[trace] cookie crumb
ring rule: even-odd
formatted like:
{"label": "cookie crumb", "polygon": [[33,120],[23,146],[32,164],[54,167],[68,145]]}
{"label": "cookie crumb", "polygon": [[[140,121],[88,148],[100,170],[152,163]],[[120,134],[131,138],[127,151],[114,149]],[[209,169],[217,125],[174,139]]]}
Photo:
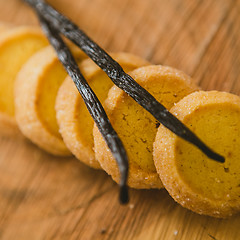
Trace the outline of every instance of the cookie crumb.
{"label": "cookie crumb", "polygon": [[131,209],[132,209],[136,206],[134,204],[130,204],[129,207]]}

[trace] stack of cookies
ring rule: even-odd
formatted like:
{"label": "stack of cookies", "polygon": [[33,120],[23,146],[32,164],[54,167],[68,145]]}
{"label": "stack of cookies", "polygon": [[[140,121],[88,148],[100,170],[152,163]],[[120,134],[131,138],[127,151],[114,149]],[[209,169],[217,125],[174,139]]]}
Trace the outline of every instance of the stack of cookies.
{"label": "stack of cookies", "polygon": [[[229,93],[213,91],[209,92],[201,91],[191,78],[181,71],[168,67],[157,65],[152,65],[144,59],[129,53],[114,53],[110,54],[139,84],[152,94],[155,98],[213,149],[226,158],[225,163],[219,163],[209,159],[198,149],[175,135],[155,120],[152,115],[135,102],[132,98],[113,84],[106,74],[89,59],[76,47],[70,46],[81,71],[103,105],[114,128],[120,136],[129,157],[129,176],[128,185],[133,188],[144,189],[165,187],[172,197],[183,206],[195,212],[216,217],[227,217],[240,211],[240,97]],[[91,167],[104,170],[112,177],[114,181],[119,182],[120,177],[117,165],[111,153],[86,108],[83,101],[74,84],[61,65],[54,51],[39,29],[28,27],[21,27],[15,28],[0,24],[0,128],[1,134],[14,135],[21,133],[41,148],[50,153],[59,156],[75,155],[77,159]]]}

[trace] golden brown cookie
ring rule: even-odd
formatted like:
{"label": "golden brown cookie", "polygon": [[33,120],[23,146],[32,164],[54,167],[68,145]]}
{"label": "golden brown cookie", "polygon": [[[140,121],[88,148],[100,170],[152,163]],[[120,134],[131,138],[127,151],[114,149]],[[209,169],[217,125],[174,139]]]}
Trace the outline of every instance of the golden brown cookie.
{"label": "golden brown cookie", "polygon": [[209,92],[200,91],[188,95],[175,105],[171,110],[172,113],[202,139],[206,144],[217,152],[225,157],[225,163],[220,163],[208,158],[198,149],[194,146],[181,139],[162,126],[159,127],[154,145],[154,161],[158,172],[164,185],[172,197],[183,206],[197,213],[217,217],[228,217],[240,210],[240,112],[240,97],[229,93],[213,91]]}
{"label": "golden brown cookie", "polygon": [[32,55],[37,51],[44,47],[48,45],[48,41],[43,35],[40,30],[32,27],[18,27],[4,32],[0,38],[0,130],[1,134],[6,134],[19,132],[15,121],[14,98],[13,90],[14,86],[15,78],[21,67],[28,59]]}
{"label": "golden brown cookie", "polygon": [[[64,82],[61,87],[58,94],[56,104],[57,119],[64,142],[73,154],[80,160],[90,166],[96,168],[100,168],[99,163],[95,159],[93,148],[93,138],[92,134],[93,124],[94,123],[81,97],[69,76]],[[112,81],[108,78],[106,74],[89,59],[87,59],[80,64],[81,71],[101,102],[107,97],[108,91],[113,85]],[[127,53],[115,53],[110,55],[119,62],[126,71],[130,71],[140,66],[147,65],[148,62],[134,55]]]}
{"label": "golden brown cookie", "polygon": [[[67,75],[54,50],[50,45],[34,54],[22,67],[16,79],[15,86],[15,110],[16,120],[22,133],[33,142],[43,149],[55,155],[64,156],[72,154],[65,145],[59,132],[59,129],[56,118],[55,106],[55,102],[58,90]],[[80,51],[74,50],[76,60],[79,62],[86,56]]]}
{"label": "golden brown cookie", "polygon": [[[161,188],[162,184],[155,168],[152,155],[152,146],[158,126],[158,124],[153,116],[139,105],[130,97],[120,89],[114,86],[109,92],[108,97],[105,102],[104,107],[114,128],[120,137],[124,145],[128,155],[130,168],[128,183],[130,187],[137,188]],[[193,82],[191,78],[182,72],[173,68],[161,66],[155,66],[140,67],[129,74],[143,87],[147,90],[161,103],[169,110],[175,103],[188,94],[199,89]],[[103,169],[117,182],[119,182],[119,172],[115,160],[112,155],[97,128],[94,125],[94,145],[96,158],[100,163]]]}

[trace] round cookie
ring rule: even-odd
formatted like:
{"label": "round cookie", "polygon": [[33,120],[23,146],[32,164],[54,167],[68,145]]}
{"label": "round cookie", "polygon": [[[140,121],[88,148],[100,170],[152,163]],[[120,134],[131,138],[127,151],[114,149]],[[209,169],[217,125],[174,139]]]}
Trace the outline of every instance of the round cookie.
{"label": "round cookie", "polygon": [[[59,132],[59,128],[56,120],[55,103],[58,90],[64,80],[67,76],[67,73],[59,61],[54,49],[50,46],[48,46],[35,54],[25,63],[16,77],[15,86],[15,110],[16,120],[21,131],[24,135],[37,145],[48,152],[55,155],[63,156],[72,155],[65,145]],[[79,63],[85,56],[80,50],[72,52]]]}
{"label": "round cookie", "polygon": [[225,157],[225,163],[220,163],[207,158],[199,149],[178,137],[162,126],[158,130],[154,144],[154,160],[156,168],[166,189],[175,200],[183,206],[197,213],[217,217],[228,217],[240,210],[240,130],[240,97],[229,93],[213,91],[209,92],[200,91],[188,95],[175,105],[171,110],[172,113],[202,139],[206,144],[217,152]]}
{"label": "round cookie", "polygon": [[[135,188],[162,188],[163,186],[154,166],[152,154],[152,145],[155,138],[156,132],[159,125],[153,116],[138,104],[129,96],[124,92],[115,86],[109,91],[108,97],[105,102],[104,107],[115,130],[120,137],[127,152],[129,160],[129,173],[128,186]],[[188,94],[199,89],[193,82],[191,78],[182,72],[173,68],[161,66],[155,66],[140,67],[129,74],[143,87],[147,90],[161,103],[169,110],[175,103]],[[96,126],[94,126],[94,145],[96,158],[100,163],[103,169],[117,182],[119,182],[119,171],[116,162]]]}
{"label": "round cookie", "polygon": [[[62,85],[59,90],[56,102],[57,119],[60,129],[61,134],[65,143],[72,153],[81,161],[94,168],[101,168],[97,160],[96,162],[93,147],[93,138],[92,131],[94,122],[89,113],[80,95],[69,76]],[[89,84],[101,102],[103,102],[106,98],[109,90],[113,85],[112,81],[107,76],[98,66],[89,59],[85,59],[80,65],[80,69]],[[127,53],[114,53],[110,55],[118,61],[125,71],[130,71],[138,67],[149,64],[148,62],[137,56]]]}
{"label": "round cookie", "polygon": [[5,31],[1,34],[0,41],[0,130],[1,134],[14,134],[19,132],[15,119],[14,98],[14,86],[15,78],[21,67],[35,52],[48,45],[48,41],[41,32],[40,30],[32,27],[19,27],[9,30]]}

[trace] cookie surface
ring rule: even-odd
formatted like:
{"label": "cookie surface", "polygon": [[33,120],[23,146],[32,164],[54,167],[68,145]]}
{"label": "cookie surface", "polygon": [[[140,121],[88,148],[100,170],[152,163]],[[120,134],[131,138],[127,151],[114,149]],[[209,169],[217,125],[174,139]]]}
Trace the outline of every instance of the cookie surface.
{"label": "cookie surface", "polygon": [[173,134],[163,126],[159,128],[154,145],[154,157],[155,165],[164,185],[172,197],[183,206],[195,212],[216,217],[228,217],[240,210],[240,143],[240,97],[229,93],[213,91],[209,92],[200,91],[187,96],[174,106],[171,111],[174,115],[191,129],[195,133],[211,148],[225,157],[225,163],[219,163],[208,158],[197,148],[183,140]]}
{"label": "cookie surface", "polygon": [[[56,118],[55,106],[55,102],[58,90],[67,75],[54,50],[50,45],[34,54],[23,66],[18,74],[15,84],[15,110],[16,120],[22,133],[33,142],[43,149],[54,155],[64,156],[71,155],[71,153],[65,145],[60,134]],[[83,52],[74,50],[75,59],[79,62],[84,58]]]}
{"label": "cookie surface", "polygon": [[[70,78],[68,77],[61,86],[58,93],[56,104],[57,119],[64,142],[73,154],[80,160],[91,167],[100,168],[99,162],[95,160],[95,155],[93,149],[93,137],[92,133],[94,121],[92,119],[78,91]],[[113,85],[112,81],[107,76],[98,66],[89,59],[87,59],[80,64],[80,69],[89,84],[90,85],[100,101],[103,102],[106,98],[109,90]],[[127,53],[114,53],[110,55],[127,71],[130,71],[138,67],[149,64],[149,63],[137,56]]]}
{"label": "cookie surface", "polygon": [[[153,116],[139,105],[130,97],[120,89],[114,86],[109,92],[108,97],[105,102],[104,107],[116,132],[117,132],[124,145],[128,155],[130,168],[128,186],[135,188],[159,188],[163,187],[154,165],[152,154],[152,146],[157,129],[159,125]],[[198,87],[193,83],[191,78],[182,72],[173,68],[161,66],[147,66],[136,69],[129,74],[143,87],[147,90],[161,103],[167,108],[171,108],[173,104],[191,92],[198,90]],[[119,172],[114,158],[96,127],[94,125],[94,145],[96,158],[100,163],[102,167],[115,181],[119,182]]]}
{"label": "cookie surface", "polygon": [[28,59],[32,55],[37,51],[43,47],[48,45],[48,42],[39,29],[34,28],[30,27],[20,27],[5,31],[1,34],[0,41],[0,132],[6,134],[11,133],[15,133],[18,129],[15,120],[14,97],[14,86],[15,78],[21,67]]}

